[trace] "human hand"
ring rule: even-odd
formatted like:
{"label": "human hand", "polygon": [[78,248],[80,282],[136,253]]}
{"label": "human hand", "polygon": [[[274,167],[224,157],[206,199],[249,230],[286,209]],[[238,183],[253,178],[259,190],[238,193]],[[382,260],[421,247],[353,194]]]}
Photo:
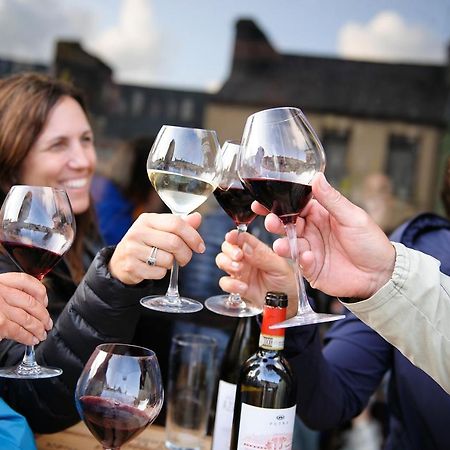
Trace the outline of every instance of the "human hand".
{"label": "human hand", "polygon": [[[116,247],[109,264],[109,270],[113,277],[128,285],[136,284],[145,279],[162,279],[172,267],[174,259],[182,266],[186,265],[190,260],[194,251],[198,253],[204,253],[205,245],[197,230],[201,222],[201,217],[200,213],[194,213],[184,218],[171,214],[144,213],[139,216]],[[147,261],[152,251],[152,246],[157,248],[155,265],[150,266]]]}
{"label": "human hand", "polygon": [[[303,210],[297,221],[297,230],[300,259],[303,274],[313,287],[333,296],[367,298],[371,296],[389,280],[393,271],[395,260],[395,250],[384,233],[365,211],[353,204],[329,184],[321,172],[314,177],[312,187],[314,197]],[[280,220],[273,214],[267,214],[267,210],[260,205],[251,205],[256,213],[266,215],[265,226],[269,232],[283,234],[284,230]],[[281,256],[289,256],[289,246],[286,237],[274,242],[274,251]]]}
{"label": "human hand", "polygon": [[46,308],[48,304],[47,294],[44,285],[35,278],[25,273],[13,272],[0,274],[0,338],[4,338],[11,339],[26,345],[36,345],[47,337],[47,331],[51,330],[53,324],[49,314]]}
{"label": "human hand", "polygon": [[216,256],[216,265],[231,276],[223,276],[219,281],[220,287],[225,291],[231,293],[238,293],[247,300],[261,308],[264,304],[265,294],[269,291],[280,291],[288,294],[288,317],[294,316],[297,310],[297,294],[294,274],[288,260],[276,254],[266,245],[249,233],[239,233],[236,229],[226,234],[222,247],[222,252]]}

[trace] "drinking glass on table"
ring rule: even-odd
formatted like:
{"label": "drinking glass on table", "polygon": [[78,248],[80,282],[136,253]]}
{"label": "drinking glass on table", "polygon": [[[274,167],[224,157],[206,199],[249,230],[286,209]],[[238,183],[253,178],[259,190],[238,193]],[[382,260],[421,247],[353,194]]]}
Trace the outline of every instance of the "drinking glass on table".
{"label": "drinking glass on table", "polygon": [[283,224],[289,241],[291,257],[293,259],[299,300],[297,316],[272,326],[271,328],[280,328],[333,321],[343,318],[343,315],[326,314],[314,312],[309,303],[298,259],[296,224],[297,218],[312,196],[311,180],[316,173],[325,169],[325,155],[321,144],[314,130],[300,109],[288,107],[265,110],[255,113],[247,119],[243,135],[238,171],[240,179],[255,199],[270,211],[278,216]]}
{"label": "drinking glass on table", "polygon": [[159,364],[154,352],[146,348],[133,345],[114,343],[107,343],[97,346],[83,370],[77,384],[75,394],[76,405],[79,413],[88,428],[104,449],[118,449],[139,434],[156,419],[161,409],[164,395]]}
{"label": "drinking glass on table", "polygon": [[216,359],[217,345],[215,339],[208,336],[192,334],[182,334],[174,337],[172,341],[169,359],[169,375],[167,405],[166,432],[166,447],[172,450],[201,450],[207,430],[213,393],[216,385]]}
{"label": "drinking glass on table", "polygon": [[[253,201],[253,197],[243,185],[238,176],[237,169],[237,163],[241,147],[239,143],[231,141],[226,141],[222,149],[222,174],[220,182],[218,186],[214,191],[214,196],[219,204],[235,223],[239,233],[247,231],[247,227],[254,219],[256,215],[251,209],[251,205]],[[228,295],[219,295],[208,298],[205,302],[205,306],[210,310],[218,314],[236,317],[245,317],[252,316],[262,313],[262,308],[248,304],[241,297],[239,293],[232,293]]]}
{"label": "drinking glass on table", "polygon": [[[160,130],[150,151],[147,163],[148,175],[153,186],[162,200],[169,208],[173,214],[184,216],[190,213],[203,204],[218,184],[221,171],[220,148],[215,131],[180,127],[164,125]],[[196,300],[180,296],[178,289],[178,263],[174,260],[168,290],[164,296],[152,296],[141,298],[141,304],[147,308],[163,312],[180,313],[190,313],[200,311],[204,306]]]}
{"label": "drinking glass on table", "polygon": [[[20,185],[11,187],[0,210],[0,242],[8,255],[22,271],[35,277],[40,281],[54,267],[71,245],[75,236],[75,221],[70,202],[65,191],[49,187]],[[39,365],[35,359],[34,346],[26,346],[23,360],[18,366],[1,368],[0,377],[11,378],[47,378],[57,376],[63,373],[61,369]]]}

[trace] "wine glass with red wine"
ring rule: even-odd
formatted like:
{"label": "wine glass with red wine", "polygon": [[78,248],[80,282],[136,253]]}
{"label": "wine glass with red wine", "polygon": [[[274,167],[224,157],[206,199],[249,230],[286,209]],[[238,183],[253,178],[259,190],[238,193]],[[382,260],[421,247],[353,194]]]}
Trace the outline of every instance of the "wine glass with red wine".
{"label": "wine glass with red wine", "polygon": [[100,443],[104,449],[117,449],[138,435],[155,420],[161,410],[164,395],[159,363],[154,352],[146,348],[138,346],[118,343],[106,343],[97,346],[83,370],[77,383],[75,394],[76,406],[81,417],[92,434]]}
{"label": "wine glass with red wine", "polygon": [[[213,193],[218,203],[223,209],[232,219],[235,223],[239,234],[246,231],[248,226],[254,219],[256,215],[251,209],[251,204],[253,201],[253,197],[243,185],[238,176],[237,169],[237,163],[241,147],[239,143],[231,141],[226,141],[222,148],[222,174],[220,183]],[[228,295],[219,295],[208,298],[205,302],[205,306],[210,310],[218,314],[236,317],[247,317],[256,315],[262,313],[262,308],[246,303],[238,293],[232,293]]]}
{"label": "wine glass with red wine", "polygon": [[265,110],[256,113],[247,118],[242,140],[242,149],[238,170],[240,179],[255,199],[270,211],[278,216],[283,224],[289,241],[291,257],[293,259],[299,300],[297,315],[270,328],[281,328],[333,321],[345,317],[341,315],[315,313],[309,303],[298,259],[296,221],[300,213],[312,196],[311,180],[316,173],[325,169],[325,156],[323,148],[314,130],[301,110],[297,108],[285,107]]}
{"label": "wine glass with red wine", "polygon": [[[22,271],[40,280],[54,267],[71,245],[75,236],[75,220],[69,199],[64,190],[40,186],[19,185],[11,187],[4,201],[0,211],[0,243],[9,256]],[[34,346],[26,346],[24,357],[19,366],[0,368],[0,377],[13,378],[47,378],[57,376],[63,373],[61,369],[39,365],[35,359]]]}

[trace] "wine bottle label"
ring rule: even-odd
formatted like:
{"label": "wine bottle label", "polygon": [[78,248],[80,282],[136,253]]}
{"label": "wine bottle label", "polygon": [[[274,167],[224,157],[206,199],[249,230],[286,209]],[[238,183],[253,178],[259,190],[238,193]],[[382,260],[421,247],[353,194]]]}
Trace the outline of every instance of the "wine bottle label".
{"label": "wine bottle label", "polygon": [[282,409],[274,409],[262,408],[242,403],[237,450],[244,450],[267,449],[277,449],[290,450],[292,446],[293,433],[295,420],[296,406]]}
{"label": "wine bottle label", "polygon": [[213,435],[212,450],[229,450],[230,446],[234,408],[236,390],[236,386],[237,385],[220,380],[219,382],[217,403],[215,421]]}
{"label": "wine bottle label", "polygon": [[286,308],[281,308],[265,306],[264,313],[259,342],[259,346],[268,350],[282,350],[284,346],[285,329],[270,329],[269,327],[274,324],[284,321],[286,318]]}

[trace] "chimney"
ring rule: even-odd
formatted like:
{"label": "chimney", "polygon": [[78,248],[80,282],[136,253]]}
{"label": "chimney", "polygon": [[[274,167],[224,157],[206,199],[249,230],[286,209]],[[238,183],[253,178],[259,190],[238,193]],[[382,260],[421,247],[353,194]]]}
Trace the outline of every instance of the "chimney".
{"label": "chimney", "polygon": [[232,69],[233,72],[238,71],[253,72],[265,69],[280,58],[280,54],[276,52],[264,34],[252,19],[241,19],[236,24],[236,34],[234,51]]}

